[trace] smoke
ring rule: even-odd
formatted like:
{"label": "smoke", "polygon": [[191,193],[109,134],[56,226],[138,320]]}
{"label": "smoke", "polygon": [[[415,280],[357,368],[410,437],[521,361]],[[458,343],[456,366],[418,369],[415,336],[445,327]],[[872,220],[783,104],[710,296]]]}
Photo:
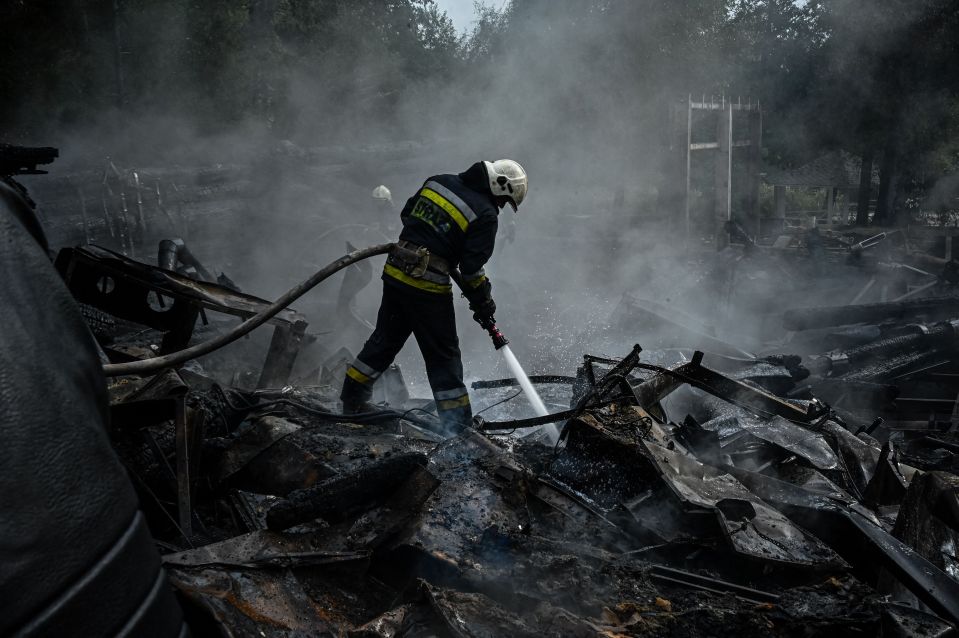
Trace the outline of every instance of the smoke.
{"label": "smoke", "polygon": [[[123,103],[118,110],[103,90],[82,114],[65,117],[63,110],[19,115],[46,120],[30,127],[43,135],[16,141],[59,145],[65,156],[54,172],[99,171],[107,156],[121,166],[156,167],[236,166],[244,184],[242,195],[214,202],[191,220],[189,242],[194,253],[226,273],[249,292],[271,299],[346,250],[346,241],[360,247],[395,237],[397,220],[385,221],[369,195],[379,183],[390,187],[398,208],[432,174],[463,171],[476,160],[509,157],[522,163],[530,175],[530,194],[518,214],[503,211],[497,250],[487,269],[500,312],[500,324],[530,374],[571,372],[583,351],[616,356],[645,335],[646,325],[612,338],[605,323],[625,292],[690,312],[731,340],[763,330],[754,306],[740,306],[716,282],[733,259],[698,250],[702,233],[694,233],[689,251],[677,215],[660,195],[678,175],[668,173],[669,107],[689,95],[743,95],[766,101],[771,84],[746,63],[767,57],[788,65],[790,46],[762,18],[718,0],[675,2],[516,0],[501,11],[479,6],[479,19],[468,40],[459,40],[451,23],[429,2],[304,2],[255,0],[248,3],[130,3],[121,18]],[[459,331],[468,377],[509,375],[459,299]],[[110,18],[100,14],[87,25],[91,66],[102,77],[109,66]],[[339,277],[298,304],[318,333],[327,330]],[[379,299],[378,264],[372,282],[358,297],[357,312],[372,322]],[[399,358],[407,378],[426,390],[420,359],[412,341]],[[357,352],[365,335],[355,329],[347,335],[320,335],[330,352],[343,345]],[[42,204],[44,182],[38,178],[29,184]],[[515,241],[507,240],[509,221],[515,221]],[[761,294],[775,293],[772,283]]]}

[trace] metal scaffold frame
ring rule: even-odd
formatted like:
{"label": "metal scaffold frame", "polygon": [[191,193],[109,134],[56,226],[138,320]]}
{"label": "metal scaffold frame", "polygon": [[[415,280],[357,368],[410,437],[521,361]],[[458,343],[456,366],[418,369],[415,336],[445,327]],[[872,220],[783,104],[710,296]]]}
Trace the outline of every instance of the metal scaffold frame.
{"label": "metal scaffold frame", "polygon": [[[762,112],[760,104],[749,99],[744,103],[741,98],[734,102],[722,96],[718,101],[712,95],[707,102],[705,95],[698,103],[690,94],[685,101],[675,105],[671,115],[672,122],[670,148],[675,159],[676,170],[671,171],[675,176],[678,172],[682,177],[674,182],[685,185],[679,193],[684,214],[684,229],[687,247],[693,234],[693,223],[691,205],[692,178],[694,170],[692,158],[695,152],[715,152],[713,201],[711,206],[715,223],[714,241],[718,250],[729,244],[729,223],[733,218],[734,168],[734,149],[746,149],[745,158],[746,166],[744,183],[735,190],[742,190],[741,202],[743,211],[758,234],[759,222],[759,193],[762,139]],[[701,111],[714,116],[715,141],[694,141],[694,129],[698,130],[695,113]],[[738,135],[740,127],[744,129],[742,137]]]}

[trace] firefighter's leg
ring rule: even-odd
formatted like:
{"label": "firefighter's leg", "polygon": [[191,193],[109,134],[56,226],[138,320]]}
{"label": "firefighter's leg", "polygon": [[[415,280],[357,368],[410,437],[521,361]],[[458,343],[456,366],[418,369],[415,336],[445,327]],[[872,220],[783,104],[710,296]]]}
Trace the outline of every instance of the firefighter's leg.
{"label": "firefighter's leg", "polygon": [[436,299],[417,301],[418,311],[410,313],[413,332],[424,358],[427,372],[441,422],[450,433],[455,432],[471,424],[472,416],[469,396],[463,382],[463,369],[456,330],[452,296],[437,296]]}
{"label": "firefighter's leg", "polygon": [[344,413],[363,412],[372,396],[372,386],[383,371],[387,369],[402,348],[412,331],[403,306],[403,293],[388,285],[384,285],[383,295],[374,331],[353,363],[347,370],[341,394]]}

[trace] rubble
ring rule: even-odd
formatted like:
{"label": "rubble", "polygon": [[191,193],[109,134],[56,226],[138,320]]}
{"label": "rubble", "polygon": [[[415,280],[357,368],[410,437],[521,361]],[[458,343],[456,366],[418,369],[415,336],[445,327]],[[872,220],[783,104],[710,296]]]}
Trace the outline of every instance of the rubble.
{"label": "rubble", "polygon": [[[139,493],[152,535],[196,634],[283,636],[779,636],[816,635],[953,636],[959,619],[959,456],[959,337],[959,302],[946,275],[952,261],[928,265],[902,236],[850,237],[829,233],[822,258],[862,272],[854,285],[835,286],[851,304],[809,306],[799,294],[767,299],[761,329],[742,341],[664,303],[625,294],[605,325],[611,339],[641,334],[644,348],[618,346],[617,358],[584,354],[579,369],[554,369],[530,378],[560,410],[532,419],[514,402],[516,379],[482,380],[471,387],[490,404],[469,429],[450,436],[440,428],[430,400],[412,397],[399,367],[389,369],[375,388],[382,409],[349,417],[339,414],[337,383],[352,353],[308,329],[305,316],[289,308],[273,319],[273,338],[256,337],[154,376],[111,377],[112,440]],[[93,245],[61,250],[56,266],[94,328],[106,359],[115,364],[180,351],[192,342],[222,333],[270,305],[207,269],[181,240],[163,239],[155,267]],[[352,302],[373,277],[367,261],[349,266],[328,317],[336,330],[368,325]],[[781,270],[792,273],[790,250],[750,245],[751,259],[781,259]],[[133,199],[120,246],[140,224],[145,200]],[[560,443],[551,445],[541,428],[551,422],[561,427]],[[93,231],[114,233],[109,210]],[[732,278],[722,286],[729,304],[738,291]],[[159,191],[147,209],[165,210]]]}
{"label": "rubble", "polygon": [[[833,634],[944,636],[959,619],[954,458],[951,429],[902,427],[894,415],[901,393],[917,394],[943,366],[916,370],[888,363],[905,352],[924,365],[952,354],[955,340],[940,332],[883,325],[877,338],[836,354],[740,356],[699,352],[670,366],[647,363],[639,345],[619,359],[586,356],[576,375],[541,375],[533,380],[566,393],[570,409],[544,418],[477,421],[476,428],[444,440],[426,402],[395,392],[390,409],[353,418],[338,416],[333,387],[229,388],[199,365],[147,379],[119,378],[112,386],[115,444],[136,481],[172,583],[188,604],[192,624],[229,635],[464,636],[517,635],[716,635],[714,628],[746,635]],[[86,249],[73,260],[107,258],[118,282],[145,269],[117,256]],[[536,427],[549,420],[563,424],[561,443],[554,448],[544,445]],[[150,286],[186,297],[178,279],[166,272]],[[476,392],[499,392],[516,384],[509,379],[475,383]],[[213,310],[209,288],[189,300]],[[118,337],[108,353],[124,352]]]}
{"label": "rubble", "polygon": [[[270,303],[219,284],[198,280],[171,270],[147,265],[100,247],[89,246],[74,249],[66,248],[59,252],[55,264],[76,300],[115,316],[164,333],[158,352],[164,354],[184,348],[193,336],[194,326],[202,310],[210,310],[229,315],[247,318],[263,310]],[[288,381],[296,355],[308,325],[303,316],[287,309],[269,321],[275,326],[269,351],[258,381],[260,387],[282,386]],[[161,258],[166,247],[161,245]]]}

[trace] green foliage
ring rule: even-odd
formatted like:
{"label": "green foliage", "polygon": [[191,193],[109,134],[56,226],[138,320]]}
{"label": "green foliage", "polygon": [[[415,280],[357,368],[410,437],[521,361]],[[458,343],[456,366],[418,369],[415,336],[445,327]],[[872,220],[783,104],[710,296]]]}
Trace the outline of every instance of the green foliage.
{"label": "green foliage", "polygon": [[796,3],[791,0],[735,0],[725,31],[724,49],[730,61],[729,66],[738,72],[730,78],[729,89],[761,103],[772,116],[765,121],[764,142],[768,160],[778,164],[794,164],[811,158],[816,152],[803,146],[802,141],[808,137],[810,123],[807,96],[819,80],[818,70],[821,64],[822,51],[829,35],[822,22],[823,10],[819,2]]}
{"label": "green foliage", "polygon": [[510,25],[511,5],[507,5],[506,9],[501,11],[490,5],[480,2],[474,2],[474,11],[477,18],[471,34],[462,41],[461,55],[466,62],[494,62],[497,57],[497,53],[506,46],[505,36]]}
{"label": "green foliage", "polygon": [[119,128],[139,115],[159,114],[187,122],[202,133],[248,125],[305,142],[360,143],[376,139],[450,135],[463,128],[482,131],[493,141],[521,139],[559,162],[572,149],[597,160],[590,165],[601,174],[609,151],[638,171],[648,167],[649,148],[659,148],[669,104],[690,94],[760,100],[765,111],[764,147],[771,164],[798,164],[834,147],[881,157],[889,149],[897,155],[896,178],[910,198],[959,166],[959,2],[947,0],[512,0],[503,8],[477,2],[473,30],[462,37],[433,0],[115,0],[11,0],[0,5],[0,132],[13,141],[33,141],[105,122]]}
{"label": "green foliage", "polygon": [[461,63],[459,38],[450,19],[430,0],[118,0],[116,13],[111,0],[17,1],[0,5],[0,88],[5,96],[17,96],[0,102],[0,129],[15,139],[37,138],[115,118],[116,109],[129,115],[151,113],[186,117],[203,131],[224,128],[252,119],[287,134],[294,125],[299,105],[289,101],[297,83],[310,79],[327,90],[317,91],[321,107],[354,98],[372,103],[372,110],[389,108],[379,97],[398,93],[409,81],[432,76],[447,77]]}

